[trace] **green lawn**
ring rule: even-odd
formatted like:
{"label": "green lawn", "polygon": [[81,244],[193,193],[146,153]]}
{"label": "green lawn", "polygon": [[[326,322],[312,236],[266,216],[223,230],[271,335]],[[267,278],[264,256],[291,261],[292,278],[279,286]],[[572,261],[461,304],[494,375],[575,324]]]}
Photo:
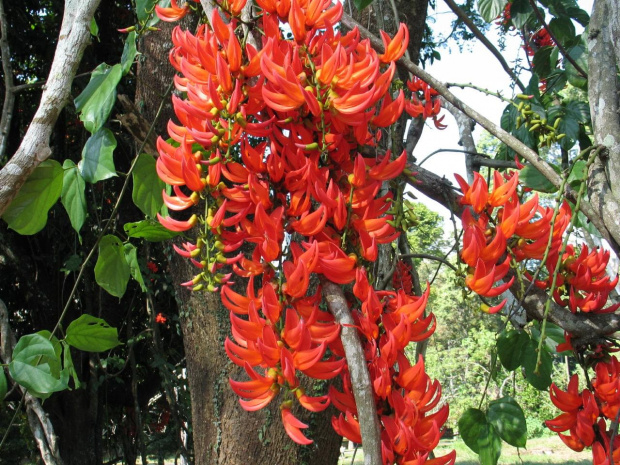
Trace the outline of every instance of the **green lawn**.
{"label": "green lawn", "polygon": [[[565,446],[557,436],[529,440],[526,449],[517,449],[504,443],[501,456],[499,460],[499,465],[517,464],[526,465],[554,464],[571,465],[590,465],[592,461],[590,450],[580,453],[576,453]],[[456,465],[479,465],[477,455],[466,446],[460,438],[455,440],[442,440],[436,450],[436,456],[444,455],[453,449],[457,451]],[[351,465],[352,451],[346,451],[340,461],[338,465]],[[360,448],[357,452],[353,465],[363,465],[363,453]]]}

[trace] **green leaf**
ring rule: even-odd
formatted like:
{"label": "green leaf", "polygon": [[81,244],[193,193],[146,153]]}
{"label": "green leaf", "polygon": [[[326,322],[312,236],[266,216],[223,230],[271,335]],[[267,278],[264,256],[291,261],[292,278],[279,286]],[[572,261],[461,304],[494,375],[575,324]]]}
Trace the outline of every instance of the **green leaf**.
{"label": "green leaf", "polygon": [[122,76],[126,75],[130,70],[135,58],[137,54],[136,41],[136,37],[137,35],[135,31],[129,33],[125,42],[121,60]]}
{"label": "green leaf", "polygon": [[74,101],[76,109],[79,113],[80,120],[84,123],[84,127],[91,133],[96,133],[108,119],[116,99],[116,88],[121,79],[123,70],[121,65],[117,64],[111,67],[102,62],[95,70],[92,74],[88,85]]}
{"label": "green leaf", "polygon": [[480,14],[485,21],[490,22],[494,21],[502,12],[508,0],[478,0],[478,10]]}
{"label": "green leaf", "polygon": [[139,222],[127,223],[124,225],[124,229],[128,236],[132,238],[142,238],[148,241],[155,242],[164,241],[177,236],[179,233],[168,230],[155,220],[147,219]]}
{"label": "green leaf", "polygon": [[479,453],[478,439],[483,429],[487,424],[486,416],[480,409],[468,408],[463,414],[458,421],[459,432],[463,440],[468,447],[475,452]]}
{"label": "green leaf", "polygon": [[570,18],[563,16],[565,17],[557,17],[552,19],[549,23],[549,27],[551,31],[556,38],[561,44],[565,45],[569,42],[573,41],[576,37],[576,33],[574,25]]}
{"label": "green leaf", "polygon": [[533,10],[528,0],[514,0],[511,4],[510,11],[511,21],[516,29],[520,29],[527,24],[531,17],[533,17]]}
{"label": "green leaf", "polygon": [[[585,44],[582,42],[572,47],[568,50],[568,54],[578,65],[581,69],[588,73],[588,68],[586,48]],[[587,90],[587,81],[568,60],[565,60],[565,68],[567,73],[568,81],[570,84],[583,90]]]}
{"label": "green leaf", "polygon": [[113,159],[113,153],[117,145],[117,142],[113,134],[110,130],[104,128],[92,135],[87,141],[82,152],[82,159],[78,164],[78,168],[82,177],[86,182],[93,183],[116,176],[116,172]]}
{"label": "green leaf", "polygon": [[99,36],[99,28],[96,21],[94,17],[91,19],[90,26],[90,32],[92,36],[97,37]]}
{"label": "green leaf", "polygon": [[105,290],[112,295],[120,298],[124,295],[130,275],[130,267],[126,260],[122,243],[115,235],[106,235],[101,240],[99,247],[99,255],[95,267],[95,278],[97,283]]}
{"label": "green leaf", "polygon": [[357,10],[360,11],[367,7],[368,6],[374,1],[372,0],[354,0],[354,4]]}
{"label": "green leaf", "polygon": [[0,401],[1,403],[4,399],[8,391],[8,388],[6,376],[3,367],[0,367]]}
{"label": "green leaf", "polygon": [[63,164],[63,184],[62,188],[61,201],[70,218],[71,224],[75,231],[79,232],[86,218],[87,208],[85,194],[85,182],[73,161],[67,159]]}
{"label": "green leaf", "polygon": [[568,183],[574,188],[578,188],[582,181],[587,180],[587,163],[583,160],[578,160],[573,166],[569,175],[568,179]]}
{"label": "green leaf", "polygon": [[524,186],[540,192],[551,193],[556,192],[557,188],[533,166],[527,163],[521,170],[519,174],[519,178],[522,182]]}
{"label": "green leaf", "polygon": [[52,375],[48,364],[42,364],[34,366],[14,359],[9,365],[9,369],[11,376],[16,382],[24,387],[34,396],[44,399],[49,397],[52,393],[64,390],[68,387],[64,379],[57,378]]}
{"label": "green leaf", "polygon": [[539,390],[547,390],[551,383],[552,359],[549,353],[548,353],[543,346],[541,353],[541,362],[536,371],[537,351],[537,343],[531,339],[524,348],[523,363],[526,379],[532,386]]}
{"label": "green leaf", "polygon": [[69,344],[64,341],[62,342],[63,350],[63,371],[66,371],[72,378],[76,389],[80,388],[81,384],[74,366],[71,354]]}
{"label": "green leaf", "polygon": [[46,160],[36,168],[26,181],[2,216],[10,228],[23,235],[31,235],[40,231],[46,225],[48,212],[61,195],[63,183],[63,171],[61,166],[56,160]]}
{"label": "green leaf", "polygon": [[497,350],[501,363],[507,370],[512,371],[517,369],[522,364],[523,350],[525,346],[529,341],[529,337],[527,333],[523,331],[518,331],[512,330],[502,332],[497,339]]}
{"label": "green leaf", "polygon": [[552,64],[551,56],[553,51],[555,47],[548,46],[544,46],[537,50],[534,55],[532,63],[534,70],[540,78],[544,78],[548,76],[555,67],[555,64]]}
{"label": "green leaf", "polygon": [[79,270],[82,264],[82,257],[76,254],[72,254],[72,255],[68,257],[64,263],[64,266],[59,270],[67,275],[71,272],[75,272]]}
{"label": "green leaf", "polygon": [[525,447],[527,439],[527,428],[525,416],[519,404],[512,397],[503,397],[503,398],[490,402],[487,416],[490,424],[494,426],[500,437],[509,444],[515,447]]}
{"label": "green leaf", "polygon": [[136,0],[135,4],[136,6],[136,13],[138,22],[142,22],[148,20],[148,12],[153,9],[155,4],[157,3],[157,0]]}
{"label": "green leaf", "polygon": [[143,292],[147,292],[147,288],[144,281],[138,262],[137,255],[137,251],[136,247],[131,244],[124,244],[124,248],[125,256],[130,268],[130,272],[132,277],[138,282]]}
{"label": "green leaf", "polygon": [[110,326],[102,319],[97,318],[87,314],[85,314],[72,322],[67,328],[65,340],[71,346],[87,352],[101,352],[109,350],[119,345],[117,329]]}
{"label": "green leaf", "polygon": [[30,334],[20,338],[13,352],[13,358],[9,366],[9,371],[13,379],[19,384],[25,387],[32,395],[42,398],[47,398],[52,393],[66,389],[68,378],[60,373],[61,362],[53,342],[41,334]]}
{"label": "green leaf", "polygon": [[493,425],[486,423],[480,430],[478,439],[479,459],[481,465],[496,465],[501,454],[501,439]]}
{"label": "green leaf", "polygon": [[163,204],[162,191],[165,187],[165,184],[159,177],[156,170],[156,162],[154,158],[147,154],[140,154],[137,161],[132,174],[133,184],[132,198],[137,207],[146,215],[154,218],[161,208]]}

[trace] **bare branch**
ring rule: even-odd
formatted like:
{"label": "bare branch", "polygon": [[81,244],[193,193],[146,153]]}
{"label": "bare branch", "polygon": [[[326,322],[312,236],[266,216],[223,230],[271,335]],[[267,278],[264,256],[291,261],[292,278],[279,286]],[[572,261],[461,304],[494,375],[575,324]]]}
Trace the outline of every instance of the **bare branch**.
{"label": "bare branch", "polygon": [[42,95],[39,107],[17,151],[0,172],[0,216],[4,212],[23,184],[34,169],[51,155],[49,141],[53,127],[61,111],[69,100],[71,85],[85,48],[90,40],[90,23],[101,0],[66,0],[63,21],[61,27],[58,44],[51,68],[47,86]]}
{"label": "bare branch", "polygon": [[341,325],[341,339],[344,348],[359,420],[365,465],[380,465],[382,461],[380,431],[376,408],[373,395],[372,386],[362,345],[345,297],[341,287],[327,280],[322,280],[323,295],[327,302],[329,311],[333,314],[337,323]]}

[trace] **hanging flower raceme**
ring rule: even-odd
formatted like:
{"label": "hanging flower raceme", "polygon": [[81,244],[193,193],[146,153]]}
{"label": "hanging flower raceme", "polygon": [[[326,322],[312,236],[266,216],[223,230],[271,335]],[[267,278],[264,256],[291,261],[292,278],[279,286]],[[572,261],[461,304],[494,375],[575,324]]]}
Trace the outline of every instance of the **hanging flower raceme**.
{"label": "hanging flower raceme", "polygon": [[[460,201],[462,205],[470,206],[463,211],[462,222],[464,231],[461,258],[469,267],[465,285],[481,296],[494,297],[499,295],[511,286],[514,278],[495,287],[493,285],[503,279],[509,272],[511,260],[516,263],[531,259],[541,260],[546,252],[549,257],[557,256],[562,243],[563,235],[570,223],[571,211],[567,201],[561,204],[553,222],[554,212],[553,208],[539,206],[537,194],[522,202],[518,187],[518,170],[504,175],[496,171],[493,174],[493,187],[490,191],[486,181],[478,172],[474,173],[474,180],[471,185],[458,175],[455,175],[463,193]],[[498,311],[504,306],[503,301],[499,306],[493,307],[491,314]],[[547,266],[554,267],[554,262],[548,259]]]}
{"label": "hanging flower raceme", "polygon": [[[617,436],[608,430],[608,426],[613,424],[617,419],[620,406],[620,363],[614,356],[608,361],[600,361],[595,368],[595,378],[592,379],[590,388],[579,392],[577,375],[572,376],[566,392],[561,390],[552,384],[550,390],[551,402],[564,413],[553,419],[545,422],[548,428],[557,433],[564,443],[573,450],[580,451],[587,447],[592,447],[593,459],[594,464],[609,464],[610,451],[612,452],[614,464],[620,459],[620,441],[614,440],[612,446],[610,438]],[[567,430],[569,434],[560,434]]]}
{"label": "hanging flower raceme", "polygon": [[[394,123],[411,102],[392,86],[396,62],[406,50],[409,31],[402,25],[393,40],[383,33],[385,52],[379,55],[356,29],[344,34],[333,29],[342,14],[342,4],[324,0],[258,0],[260,28],[264,33],[260,50],[242,40],[237,18],[245,2],[225,0],[219,3],[229,20],[214,11],[209,25],[201,25],[195,34],[175,28],[170,61],[179,74],[174,81],[179,94],[172,101],[179,124],[168,123],[169,140],[159,139],[157,168],[160,178],[173,187],[171,193],[164,192],[164,199],[174,217],[203,203],[205,216],[186,213],[187,220],[159,217],[163,225],[181,232],[200,225],[197,242],[185,242],[175,249],[200,270],[186,285],[194,290],[218,290],[230,316],[231,334],[224,346],[231,361],[246,371],[247,381],[230,380],[231,388],[239,395],[242,408],[254,412],[282,395],[281,417],[286,433],[299,445],[312,442],[303,432],[308,426],[291,413],[294,402],[313,412],[325,409],[332,402],[344,413],[332,421],[337,432],[359,442],[359,425],[338,326],[330,313],[323,311],[319,277],[341,285],[353,285],[352,309],[363,341],[382,428],[384,463],[425,462],[438,441],[449,410],[446,405],[433,413],[440,400],[441,386],[426,375],[422,361],[412,367],[403,355],[408,342],[426,340],[436,328],[433,314],[424,315],[428,293],[414,297],[410,286],[394,291],[376,291],[370,284],[362,263],[377,260],[378,246],[397,239],[391,193],[380,194],[382,184],[399,176],[406,167],[406,154],[365,157],[358,152],[359,145],[375,145],[383,128]],[[306,395],[301,386],[300,374],[323,380],[341,375],[345,391],[315,397]],[[440,108],[427,85],[423,117],[435,117]],[[287,41],[279,29],[282,22],[290,26],[293,38]],[[427,462],[438,464],[454,462],[454,454]],[[182,15],[177,3],[162,15]]]}

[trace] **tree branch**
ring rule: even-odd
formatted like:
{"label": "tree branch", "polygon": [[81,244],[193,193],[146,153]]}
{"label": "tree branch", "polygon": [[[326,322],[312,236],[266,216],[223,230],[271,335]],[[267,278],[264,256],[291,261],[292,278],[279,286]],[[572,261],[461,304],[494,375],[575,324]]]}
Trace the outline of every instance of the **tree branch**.
{"label": "tree branch", "polygon": [[39,107],[17,151],[0,172],[0,215],[2,215],[28,177],[37,166],[51,155],[49,143],[51,133],[61,111],[70,99],[71,84],[85,49],[90,40],[90,23],[101,0],[66,0],[63,20],[55,55],[52,63],[47,86],[42,95]]}
{"label": "tree branch", "polygon": [[327,302],[329,311],[333,314],[337,323],[341,325],[341,337],[349,370],[353,392],[357,408],[361,434],[365,465],[380,465],[382,461],[380,430],[371,382],[364,353],[354,321],[348,307],[347,302],[341,287],[325,279],[322,279],[323,296]]}
{"label": "tree branch", "polygon": [[[529,162],[555,186],[559,188],[562,183],[562,177],[544,160],[538,154],[516,138],[463,102],[450,92],[444,84],[403,56],[398,62],[413,74],[426,82],[448,101],[487,130]],[[598,213],[594,210],[589,202],[582,201],[580,209],[599,231],[604,238],[609,242],[611,247],[616,253],[620,253],[620,228],[608,228]],[[342,23],[347,27],[351,28],[358,27],[361,36],[370,40],[373,47],[378,50],[383,50],[383,42],[345,13],[342,18]],[[576,192],[568,186],[566,196],[572,199],[576,199]]]}
{"label": "tree branch", "polygon": [[0,123],[0,161],[3,160],[6,150],[8,135],[13,113],[15,98],[15,92],[9,45],[8,40],[8,27],[3,2],[4,1],[0,0],[0,29],[1,33],[0,40],[0,49],[5,87],[5,93],[1,118]]}
{"label": "tree branch", "polygon": [[524,94],[526,89],[512,69],[505,60],[501,53],[497,49],[477,27],[462,9],[452,0],[444,0],[449,7],[464,23],[470,30],[494,56],[498,60],[502,67],[518,87]]}

